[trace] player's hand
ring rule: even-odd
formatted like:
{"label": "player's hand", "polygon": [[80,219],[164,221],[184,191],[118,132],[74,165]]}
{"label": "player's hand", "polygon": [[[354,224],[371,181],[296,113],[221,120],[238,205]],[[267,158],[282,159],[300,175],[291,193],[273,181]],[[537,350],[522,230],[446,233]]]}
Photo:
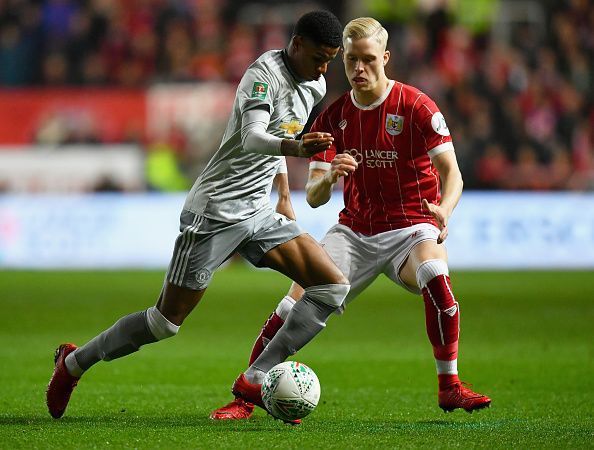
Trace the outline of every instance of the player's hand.
{"label": "player's hand", "polygon": [[331,163],[331,167],[329,172],[327,172],[330,181],[333,185],[338,181],[340,177],[347,176],[352,173],[358,168],[358,164],[353,157],[349,154],[341,153],[342,154],[337,154]]}
{"label": "player's hand", "polygon": [[332,144],[334,140],[330,133],[320,132],[315,132],[302,135],[298,145],[298,151],[296,156],[301,157],[308,158],[320,152],[327,150]]}
{"label": "player's hand", "polygon": [[426,199],[422,199],[423,208],[427,209],[436,221],[440,230],[440,233],[437,240],[437,243],[440,244],[445,241],[448,235],[447,222],[448,224],[449,214],[445,209],[439,205],[429,203]]}

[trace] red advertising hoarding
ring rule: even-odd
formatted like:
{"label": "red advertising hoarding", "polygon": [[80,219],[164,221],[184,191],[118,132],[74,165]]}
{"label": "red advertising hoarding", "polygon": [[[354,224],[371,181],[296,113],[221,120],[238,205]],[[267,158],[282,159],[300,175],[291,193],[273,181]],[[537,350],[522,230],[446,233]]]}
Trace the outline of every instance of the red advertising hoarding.
{"label": "red advertising hoarding", "polygon": [[146,129],[146,94],[144,90],[102,89],[31,89],[22,89],[0,90],[0,145],[19,145],[35,143],[53,143],[52,138],[58,140],[65,137],[66,142],[90,142],[95,141],[107,143],[124,142],[143,136]]}

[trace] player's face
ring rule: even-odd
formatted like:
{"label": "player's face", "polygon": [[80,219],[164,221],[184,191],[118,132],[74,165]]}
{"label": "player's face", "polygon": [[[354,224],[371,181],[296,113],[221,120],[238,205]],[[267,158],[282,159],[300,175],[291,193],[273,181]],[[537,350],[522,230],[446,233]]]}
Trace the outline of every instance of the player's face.
{"label": "player's face", "polygon": [[347,39],[344,48],[344,58],[345,72],[350,84],[355,91],[361,93],[379,90],[382,90],[376,94],[381,95],[386,87],[384,83],[387,79],[385,74],[384,67],[388,60],[390,53],[384,49],[382,45],[373,38],[364,38],[356,40]]}
{"label": "player's face", "polygon": [[328,64],[336,57],[340,49],[339,47],[330,47],[323,45],[318,45],[311,41],[300,36],[294,37],[294,57],[292,58],[293,68],[301,78],[310,81],[319,79],[321,75],[325,74],[328,68]]}

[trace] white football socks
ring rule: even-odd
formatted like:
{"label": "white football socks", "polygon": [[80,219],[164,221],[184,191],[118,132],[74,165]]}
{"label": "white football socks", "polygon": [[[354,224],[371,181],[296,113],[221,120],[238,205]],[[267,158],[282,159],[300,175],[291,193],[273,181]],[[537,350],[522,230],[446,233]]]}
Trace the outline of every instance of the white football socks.
{"label": "white football socks", "polygon": [[296,302],[297,301],[288,295],[286,295],[279,303],[276,308],[275,313],[284,321],[285,321],[290,311]]}
{"label": "white football socks", "polygon": [[74,355],[76,351],[74,351],[67,355],[64,362],[67,370],[69,374],[75,377],[80,378],[84,372],[84,371],[79,365]]}
{"label": "white football socks", "polygon": [[440,375],[458,375],[457,363],[457,359],[449,361],[439,360],[435,359],[436,364],[437,374]]}

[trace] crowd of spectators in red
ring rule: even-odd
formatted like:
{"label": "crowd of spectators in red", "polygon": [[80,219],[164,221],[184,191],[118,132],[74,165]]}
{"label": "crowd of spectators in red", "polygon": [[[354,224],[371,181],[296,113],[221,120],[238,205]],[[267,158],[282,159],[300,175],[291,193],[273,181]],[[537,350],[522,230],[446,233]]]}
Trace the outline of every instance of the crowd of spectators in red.
{"label": "crowd of spectators in red", "polygon": [[[429,12],[419,12],[412,20],[387,22],[392,55],[387,72],[392,78],[417,86],[433,97],[444,113],[451,131],[467,188],[491,189],[561,190],[565,189],[594,190],[594,3],[588,0],[537,1],[544,13],[544,22],[541,27],[528,23],[514,23],[508,40],[493,39],[490,28],[479,32],[460,25],[445,9],[436,8]],[[237,2],[224,0],[0,0],[0,87],[33,86],[110,86],[144,88],[158,82],[238,81],[249,64],[264,50],[285,47],[295,17],[317,5],[339,12],[349,9],[347,1],[305,3]],[[328,75],[327,103],[348,88],[342,72],[342,63],[336,62]]]}

